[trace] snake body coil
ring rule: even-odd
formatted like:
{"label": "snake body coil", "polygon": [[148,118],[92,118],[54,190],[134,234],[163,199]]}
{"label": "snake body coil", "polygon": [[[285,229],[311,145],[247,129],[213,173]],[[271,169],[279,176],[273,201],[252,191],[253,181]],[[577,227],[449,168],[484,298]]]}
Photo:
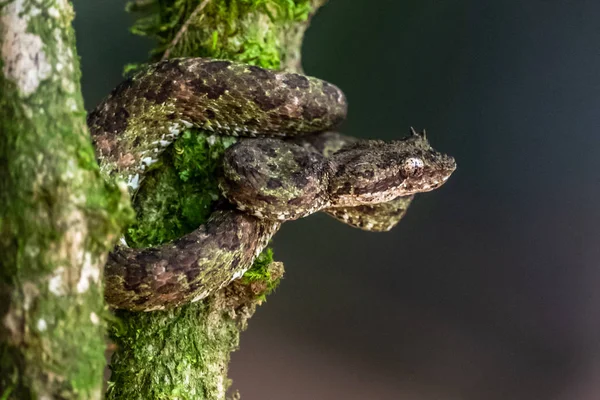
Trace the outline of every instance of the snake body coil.
{"label": "snake body coil", "polygon": [[211,131],[215,134],[256,138],[241,140],[226,151],[220,183],[223,194],[236,209],[226,205],[215,211],[204,225],[174,242],[153,248],[139,249],[119,246],[110,254],[106,269],[106,298],[113,307],[149,311],[201,299],[240,276],[247,270],[283,221],[294,219],[322,210],[349,224],[370,230],[389,230],[402,217],[414,193],[432,190],[443,184],[455,168],[454,160],[433,150],[422,133],[395,142],[361,141],[330,132],[346,117],[346,103],[343,93],[336,87],[321,80],[294,73],[276,72],[231,61],[191,58],[164,61],[150,66],[120,84],[87,118],[101,168],[107,178],[125,180],[133,194],[143,181],[145,171],[178,136],[183,130],[193,127]]}

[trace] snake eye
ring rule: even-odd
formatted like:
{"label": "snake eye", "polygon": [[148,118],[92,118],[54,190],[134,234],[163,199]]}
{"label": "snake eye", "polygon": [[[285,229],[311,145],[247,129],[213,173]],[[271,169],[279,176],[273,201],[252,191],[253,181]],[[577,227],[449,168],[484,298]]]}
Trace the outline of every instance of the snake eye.
{"label": "snake eye", "polygon": [[414,157],[410,157],[405,160],[402,165],[402,171],[405,177],[417,177],[421,175],[423,171],[424,163],[422,159]]}

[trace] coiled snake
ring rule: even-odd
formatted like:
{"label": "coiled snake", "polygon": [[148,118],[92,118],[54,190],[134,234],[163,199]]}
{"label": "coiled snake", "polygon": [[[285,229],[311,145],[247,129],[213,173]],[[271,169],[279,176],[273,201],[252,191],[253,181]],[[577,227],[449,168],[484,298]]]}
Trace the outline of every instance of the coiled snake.
{"label": "coiled snake", "polygon": [[214,211],[207,222],[192,232],[170,243],[152,248],[136,249],[120,244],[109,256],[105,272],[107,302],[114,307],[148,311],[199,300],[244,274],[282,223],[322,210],[351,225],[374,231],[388,231],[401,219],[413,194],[432,190],[443,184],[455,169],[455,160],[432,149],[424,135],[413,132],[408,138],[387,143],[374,140],[356,140],[331,131],[346,117],[346,100],[340,89],[322,80],[294,73],[279,72],[224,60],[188,58],[167,60],[148,66],[123,82],[88,116],[88,123],[101,169],[106,178],[124,180],[133,194],[142,183],[145,172],[183,131],[192,127],[213,132],[217,135],[233,135],[243,138],[225,152],[219,188],[232,206],[223,206]]}

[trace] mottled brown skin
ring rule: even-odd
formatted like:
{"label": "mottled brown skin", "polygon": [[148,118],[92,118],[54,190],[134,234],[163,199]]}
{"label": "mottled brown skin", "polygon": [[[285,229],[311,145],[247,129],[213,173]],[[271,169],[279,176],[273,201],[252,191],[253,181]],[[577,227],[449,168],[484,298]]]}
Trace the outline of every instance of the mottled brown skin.
{"label": "mottled brown skin", "polygon": [[324,131],[337,126],[345,118],[347,106],[343,92],[338,88],[322,80],[293,73],[277,72],[250,65],[224,60],[190,58],[166,60],[146,67],[117,86],[112,92],[88,117],[88,123],[98,155],[102,162],[104,171],[118,175],[128,181],[131,175],[143,172],[147,164],[142,161],[147,157],[154,158],[179,135],[183,128],[192,126],[226,135],[251,137],[256,136],[278,136],[287,137]]}
{"label": "mottled brown skin", "polygon": [[[383,203],[350,207],[346,207],[328,208],[323,211],[335,218],[351,226],[361,229],[373,232],[383,232],[388,231],[398,224],[405,214],[414,196],[402,196],[389,202]],[[330,157],[336,152],[359,141],[359,139],[341,134],[337,132],[324,132],[317,134],[304,136],[300,138],[292,139],[290,141],[298,144],[310,151],[314,151],[326,157]],[[411,134],[416,135],[415,131],[411,128]]]}
{"label": "mottled brown skin", "polygon": [[326,210],[327,213],[340,221],[352,226],[365,230],[373,232],[387,232],[397,225],[406,213],[408,208],[414,197],[412,194],[408,196],[402,196],[388,202],[376,204],[351,207],[344,207],[330,208]]}
{"label": "mottled brown skin", "polygon": [[106,176],[125,180],[133,194],[137,191],[147,169],[185,128],[196,127],[219,134],[258,138],[241,140],[225,152],[220,184],[224,195],[236,209],[224,201],[204,225],[172,243],[145,249],[133,249],[126,246],[118,246],[110,256],[106,268],[106,298],[111,306],[141,311],[155,310],[199,300],[244,274],[283,221],[294,219],[322,210],[351,225],[374,231],[388,230],[400,220],[414,193],[432,190],[444,183],[455,168],[454,160],[431,149],[424,135],[414,133],[404,140],[388,143],[377,141],[360,141],[331,132],[345,117],[346,105],[343,92],[327,82],[293,73],[276,72],[231,61],[191,58],[164,61],[147,67],[122,83],[89,115],[88,122],[102,171]]}
{"label": "mottled brown skin", "polygon": [[[453,159],[432,149],[423,134],[415,133],[405,139],[388,143],[374,140],[360,140],[341,148],[327,157],[295,142],[289,142],[276,139],[253,139],[240,142],[228,150],[224,159],[224,177],[221,186],[224,195],[240,209],[259,217],[284,221],[300,218],[324,209],[331,210],[386,203],[401,197],[436,189],[446,181],[456,167]],[[333,211],[337,216],[341,213]]]}
{"label": "mottled brown skin", "polygon": [[194,231],[171,243],[156,247],[141,249],[118,246],[109,256],[105,272],[106,290],[106,300],[112,307],[143,311],[151,311],[202,299],[241,275],[247,269],[266,246],[272,236],[280,226],[278,222],[259,219],[237,210],[225,210],[215,211],[207,222]]}
{"label": "mottled brown skin", "polygon": [[443,184],[450,176],[456,167],[454,159],[436,151],[429,145],[424,133],[420,134],[414,132],[410,137],[397,141],[387,142],[373,140],[365,141],[359,141],[352,145],[343,148],[331,157],[334,171],[330,179],[329,189],[333,207],[342,207],[384,203],[399,197],[434,190]]}

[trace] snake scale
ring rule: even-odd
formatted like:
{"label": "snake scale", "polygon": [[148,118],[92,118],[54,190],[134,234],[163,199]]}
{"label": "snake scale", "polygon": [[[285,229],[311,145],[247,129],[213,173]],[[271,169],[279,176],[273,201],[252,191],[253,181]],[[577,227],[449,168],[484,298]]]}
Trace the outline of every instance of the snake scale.
{"label": "snake scale", "polygon": [[435,189],[447,180],[456,167],[454,159],[432,149],[424,134],[414,132],[404,139],[390,142],[354,139],[332,131],[345,119],[347,107],[345,97],[341,90],[325,81],[295,73],[279,72],[225,60],[189,58],[166,60],[146,67],[124,81],[88,116],[88,123],[102,172],[107,179],[119,179],[126,182],[133,195],[143,182],[144,173],[184,130],[195,128],[221,135],[239,136],[240,140],[225,151],[219,183],[225,199],[205,223],[192,232],[170,243],[154,247],[138,249],[122,244],[116,247],[109,256],[105,272],[107,302],[113,307],[144,311],[155,310],[199,300],[243,275],[282,223],[322,210],[350,225],[373,231],[390,230],[402,217],[414,194]]}

